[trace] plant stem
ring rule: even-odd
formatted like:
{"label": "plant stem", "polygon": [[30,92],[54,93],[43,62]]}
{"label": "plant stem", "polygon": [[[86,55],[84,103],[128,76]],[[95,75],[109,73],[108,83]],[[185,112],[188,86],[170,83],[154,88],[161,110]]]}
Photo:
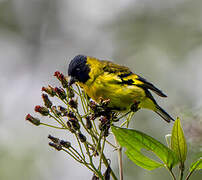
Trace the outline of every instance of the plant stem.
{"label": "plant stem", "polygon": [[73,154],[76,153],[83,161],[84,159],[83,158],[77,150],[71,146],[70,145],[69,149]]}
{"label": "plant stem", "polygon": [[122,147],[119,146],[121,145],[119,145],[117,140],[115,136],[114,137],[115,141],[117,145],[118,156],[119,164],[119,174],[120,180],[123,180],[123,170],[122,155]]}
{"label": "plant stem", "polygon": [[135,112],[131,112],[128,116],[126,120],[126,128],[128,128],[130,121]]}
{"label": "plant stem", "polygon": [[93,128],[96,133],[97,135],[98,133],[94,120],[92,122]]}
{"label": "plant stem", "polygon": [[61,149],[70,155],[73,159],[80,163],[83,163],[83,161],[82,161],[79,159],[78,159],[67,150],[65,149]]}
{"label": "plant stem", "polygon": [[101,167],[102,159],[102,155],[104,150],[106,138],[105,136],[104,138],[101,150],[100,158],[99,167],[99,171],[101,171]]}
{"label": "plant stem", "polygon": [[[107,168],[109,164],[108,165],[108,161],[103,152],[102,156],[103,162],[104,163]],[[118,179],[114,173],[112,169],[110,175],[111,173],[111,175],[114,180],[118,180]],[[100,152],[100,151],[99,150],[99,152]]]}
{"label": "plant stem", "polygon": [[174,174],[171,169],[170,170],[167,166],[167,168],[171,175],[173,179],[174,180],[176,180],[176,178]]}
{"label": "plant stem", "polygon": [[[101,159],[102,157],[103,162],[107,168],[109,166],[108,161],[104,153],[105,152],[101,153],[101,147],[99,146],[97,150],[98,150],[99,154],[101,154]],[[114,180],[118,180],[118,179],[114,173],[112,169],[111,172],[112,173],[110,173],[112,177]],[[98,138],[95,138],[95,139],[98,145],[98,140],[99,142]]]}
{"label": "plant stem", "polygon": [[189,173],[187,176],[185,180],[189,180],[190,177],[194,171],[194,170],[190,172]]}
{"label": "plant stem", "polygon": [[64,151],[69,154],[72,158],[78,162],[83,164],[90,170],[95,173],[96,173],[95,170],[94,170],[90,167],[89,166],[86,162],[87,161],[82,161],[75,158],[71,153],[64,149],[61,149]]}
{"label": "plant stem", "polygon": [[92,157],[90,154],[88,146],[86,142],[84,142],[84,145],[86,149],[90,162],[91,167],[95,170],[96,174],[103,180],[104,180],[102,175],[100,171],[95,168],[97,167],[95,167],[93,162]]}
{"label": "plant stem", "polygon": [[111,146],[116,149],[117,147],[107,140],[106,139],[106,143],[107,143]]}
{"label": "plant stem", "polygon": [[180,171],[180,175],[179,180],[183,180],[184,170],[184,164],[182,162],[182,165],[181,163],[179,167]]}
{"label": "plant stem", "polygon": [[75,135],[75,136],[79,145],[80,150],[82,154],[84,161],[85,159],[85,154],[84,156],[83,150],[81,146],[81,144],[76,134]]}
{"label": "plant stem", "polygon": [[123,169],[122,156],[122,149],[120,146],[118,149],[119,165],[120,179],[121,180],[123,180]]}
{"label": "plant stem", "polygon": [[85,110],[86,104],[84,107],[84,100],[83,95],[80,90],[79,86],[76,84],[78,91],[79,95],[82,105],[83,110],[86,115],[86,108]]}
{"label": "plant stem", "polygon": [[133,111],[128,111],[128,112],[124,114],[117,119],[117,121],[128,115],[128,114],[132,112]]}
{"label": "plant stem", "polygon": [[59,129],[65,129],[67,128],[59,127],[52,125],[44,123],[41,122],[40,125],[42,125],[54,128]]}
{"label": "plant stem", "polygon": [[[49,114],[50,117],[54,119],[61,125],[64,127],[64,123],[59,121],[56,117],[51,114]],[[55,115],[54,112],[53,114]]]}

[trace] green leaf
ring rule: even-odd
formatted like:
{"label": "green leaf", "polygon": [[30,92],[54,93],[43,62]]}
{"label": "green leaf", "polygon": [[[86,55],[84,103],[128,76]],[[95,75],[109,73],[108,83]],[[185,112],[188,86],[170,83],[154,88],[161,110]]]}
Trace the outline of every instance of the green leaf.
{"label": "green leaf", "polygon": [[[120,145],[126,148],[126,152],[125,152],[129,159],[131,160],[137,165],[148,170],[152,170],[165,165],[170,169],[178,162],[178,159],[174,152],[170,149],[158,141],[151,137],[139,131],[129,129],[121,128],[113,126],[112,131]],[[141,149],[145,149],[154,153],[162,162],[157,161],[150,158],[144,155],[141,151]]]}
{"label": "green leaf", "polygon": [[187,146],[183,131],[182,127],[181,126],[180,120],[178,117],[174,124],[172,131],[171,142],[171,149],[175,152],[179,159],[182,164],[184,164],[185,161],[187,156]]}
{"label": "green leaf", "polygon": [[202,168],[202,157],[200,158],[195,162],[194,161],[190,167],[190,172],[194,171],[195,170],[201,170]]}

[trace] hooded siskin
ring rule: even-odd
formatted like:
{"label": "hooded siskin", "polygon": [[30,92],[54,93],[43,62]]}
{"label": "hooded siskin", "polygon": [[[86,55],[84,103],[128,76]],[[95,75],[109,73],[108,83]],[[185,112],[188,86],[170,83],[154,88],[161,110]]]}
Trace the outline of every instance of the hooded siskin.
{"label": "hooded siskin", "polygon": [[136,109],[144,108],[152,110],[161,116],[165,121],[169,122],[174,119],[164,110],[159,106],[153,97],[149,90],[153,91],[158,95],[162,97],[167,97],[162,91],[157,88],[152,84],[145,79],[134,73],[127,67],[116,64],[109,61],[101,60],[89,56],[77,55],[70,62],[68,70],[68,74],[71,78],[70,80],[70,84],[77,82],[84,90],[88,95],[91,98],[97,102],[102,98],[105,99],[110,99],[109,107],[113,110],[120,111],[126,111],[132,109],[131,107],[135,104],[139,104]]}

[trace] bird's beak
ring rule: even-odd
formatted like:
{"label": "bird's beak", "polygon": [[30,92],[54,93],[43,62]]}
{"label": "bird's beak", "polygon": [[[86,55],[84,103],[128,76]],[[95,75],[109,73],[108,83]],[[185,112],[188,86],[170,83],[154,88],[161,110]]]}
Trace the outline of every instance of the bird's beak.
{"label": "bird's beak", "polygon": [[77,81],[75,77],[70,76],[70,81],[69,79],[68,85],[70,86],[76,82]]}

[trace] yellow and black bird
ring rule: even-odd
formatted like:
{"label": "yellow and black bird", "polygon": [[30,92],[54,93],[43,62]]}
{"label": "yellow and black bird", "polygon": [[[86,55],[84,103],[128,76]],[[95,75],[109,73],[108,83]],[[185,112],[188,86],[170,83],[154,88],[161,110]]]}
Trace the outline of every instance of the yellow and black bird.
{"label": "yellow and black bird", "polygon": [[[97,102],[101,99],[110,99],[109,108],[116,111],[120,111],[135,110],[136,111],[141,108],[144,108],[152,110],[161,116],[165,121],[169,122],[174,119],[164,110],[159,106],[152,95],[149,90],[153,91],[153,92],[162,97],[167,97],[162,91],[157,88],[152,84],[145,79],[134,73],[127,67],[116,64],[109,61],[104,60],[100,60],[96,58],[88,56],[80,55],[76,55],[71,61],[68,68],[68,74],[70,78],[69,84],[71,85],[76,82],[81,86],[88,95],[91,98]],[[133,108],[135,103],[136,108]]]}

